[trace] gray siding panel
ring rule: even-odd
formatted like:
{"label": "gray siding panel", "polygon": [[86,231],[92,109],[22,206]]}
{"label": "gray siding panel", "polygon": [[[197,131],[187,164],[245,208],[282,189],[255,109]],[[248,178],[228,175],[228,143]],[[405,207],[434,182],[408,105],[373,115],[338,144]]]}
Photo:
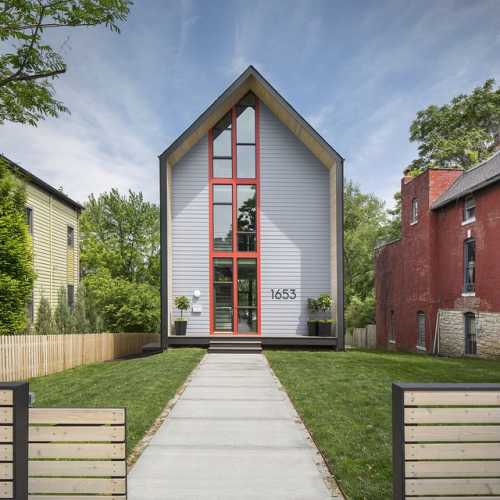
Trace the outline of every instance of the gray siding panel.
{"label": "gray siding panel", "polygon": [[[200,290],[201,296],[196,302],[202,306],[202,313],[193,313],[188,311],[188,335],[209,335],[209,238],[208,231],[209,227],[208,214],[208,140],[205,135],[173,168],[172,178],[172,297],[186,294],[192,302],[194,290]],[[172,303],[170,309],[174,316],[179,315]]]}
{"label": "gray siding panel", "polygon": [[[262,335],[298,334],[303,335],[307,333],[307,298],[317,296],[324,291],[330,293],[330,214],[329,172],[313,155],[272,113],[262,104],[260,124],[261,157],[260,170],[261,206],[261,245]],[[295,301],[271,300],[271,288],[296,288],[297,297]]]}

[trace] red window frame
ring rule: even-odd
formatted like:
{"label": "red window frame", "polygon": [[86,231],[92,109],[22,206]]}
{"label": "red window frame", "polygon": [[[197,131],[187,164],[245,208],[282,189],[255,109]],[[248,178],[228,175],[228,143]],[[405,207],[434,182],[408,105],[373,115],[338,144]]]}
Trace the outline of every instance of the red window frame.
{"label": "red window frame", "polygon": [[[232,178],[219,178],[213,177],[213,129],[209,129],[208,136],[209,221],[209,269],[210,335],[238,335],[238,259],[248,258],[256,260],[257,283],[257,332],[244,334],[261,336],[261,293],[260,230],[260,102],[255,96],[255,178],[237,178],[237,150],[236,145],[237,137],[236,109],[238,102],[231,109],[231,136]],[[215,324],[214,311],[214,282],[213,264],[215,258],[231,258],[233,265],[233,332],[217,332],[213,329]],[[213,242],[213,185],[232,185],[232,251],[219,251],[214,249]],[[237,185],[256,185],[256,251],[252,252],[238,251],[237,210]]]}

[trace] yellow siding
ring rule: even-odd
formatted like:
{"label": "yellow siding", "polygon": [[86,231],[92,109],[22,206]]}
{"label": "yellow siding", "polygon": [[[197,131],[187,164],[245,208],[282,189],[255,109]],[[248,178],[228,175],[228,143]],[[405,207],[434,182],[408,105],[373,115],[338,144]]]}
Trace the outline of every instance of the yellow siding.
{"label": "yellow siding", "polygon": [[[41,297],[44,296],[49,299],[52,309],[56,306],[59,289],[70,284],[75,284],[75,294],[79,279],[79,250],[78,246],[79,238],[79,215],[77,211],[59,201],[35,185],[27,183],[27,205],[33,209],[33,237],[34,269],[37,276],[34,288],[34,306],[36,315]],[[67,244],[67,225],[74,228],[75,247],[73,252],[69,250]]]}

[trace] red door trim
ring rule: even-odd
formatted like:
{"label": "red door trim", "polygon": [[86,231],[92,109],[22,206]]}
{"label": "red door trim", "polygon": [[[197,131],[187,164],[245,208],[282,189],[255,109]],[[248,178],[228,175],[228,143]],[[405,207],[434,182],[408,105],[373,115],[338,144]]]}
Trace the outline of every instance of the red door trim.
{"label": "red door trim", "polygon": [[[208,153],[209,223],[209,279],[210,335],[238,335],[238,291],[237,287],[238,281],[237,274],[239,258],[251,258],[256,259],[257,279],[257,333],[248,335],[261,335],[261,298],[260,233],[260,102],[256,97],[255,112],[255,145],[256,155],[254,179],[237,179],[236,150],[236,107],[231,108],[232,128],[231,138],[232,142],[231,148],[232,154],[232,178],[213,178],[213,132],[211,128],[208,133]],[[231,258],[233,263],[233,332],[215,332],[213,276],[213,260],[218,257],[223,258]],[[233,211],[232,215],[233,233],[232,238],[233,250],[229,252],[225,251],[214,251],[213,246],[213,185],[228,184],[232,186],[232,205]],[[256,185],[256,229],[257,243],[255,252],[241,252],[237,250],[238,237],[237,232],[237,185]]]}

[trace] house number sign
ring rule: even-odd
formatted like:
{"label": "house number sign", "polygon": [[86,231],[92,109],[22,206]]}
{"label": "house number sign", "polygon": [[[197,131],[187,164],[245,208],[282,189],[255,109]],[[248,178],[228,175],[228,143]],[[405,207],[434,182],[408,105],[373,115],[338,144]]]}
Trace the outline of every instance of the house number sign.
{"label": "house number sign", "polygon": [[271,291],[272,300],[295,300],[297,296],[296,293],[296,289],[294,288],[272,288]]}

